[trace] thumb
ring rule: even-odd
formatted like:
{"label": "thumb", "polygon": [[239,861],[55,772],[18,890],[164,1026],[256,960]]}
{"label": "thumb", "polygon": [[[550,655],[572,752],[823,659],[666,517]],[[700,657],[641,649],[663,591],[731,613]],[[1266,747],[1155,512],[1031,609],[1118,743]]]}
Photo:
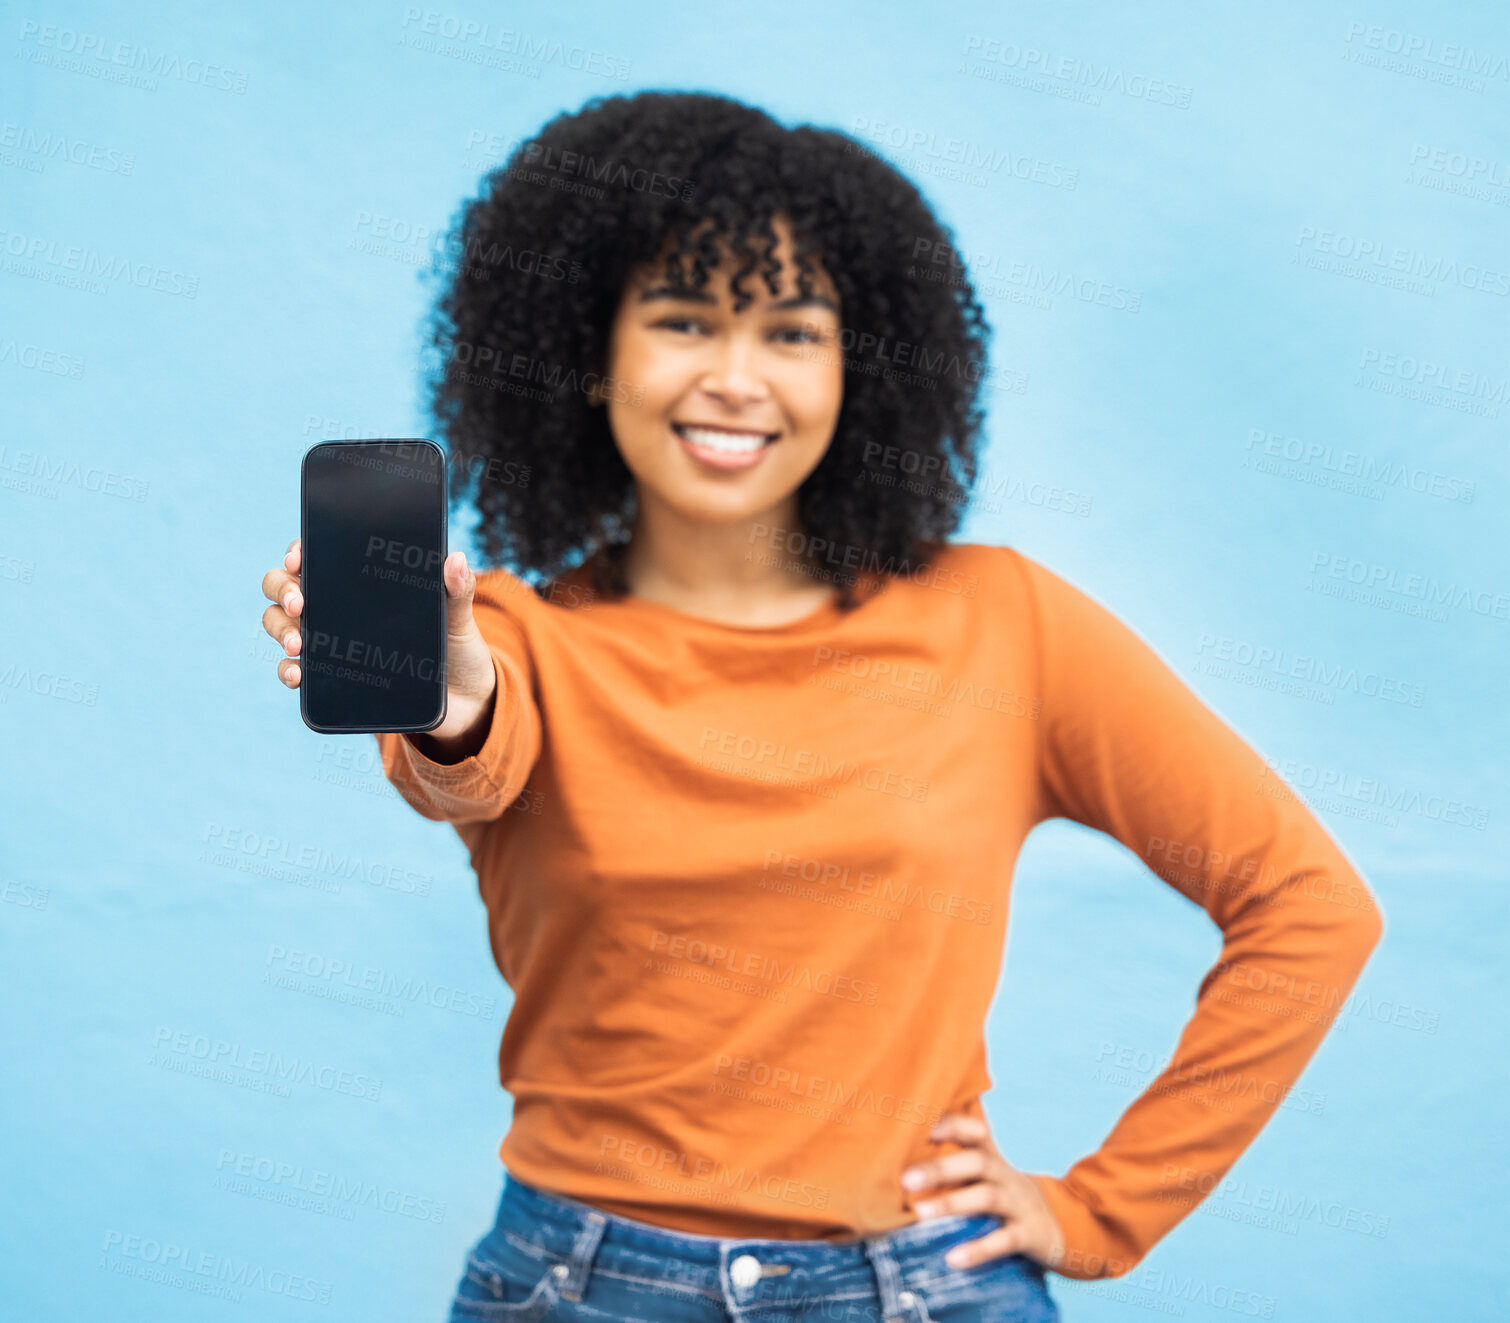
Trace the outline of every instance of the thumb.
{"label": "thumb", "polygon": [[473,628],[473,602],[477,580],[475,574],[468,565],[465,552],[456,552],[447,558],[443,566],[443,575],[447,596],[447,632],[450,637],[461,637],[470,633]]}

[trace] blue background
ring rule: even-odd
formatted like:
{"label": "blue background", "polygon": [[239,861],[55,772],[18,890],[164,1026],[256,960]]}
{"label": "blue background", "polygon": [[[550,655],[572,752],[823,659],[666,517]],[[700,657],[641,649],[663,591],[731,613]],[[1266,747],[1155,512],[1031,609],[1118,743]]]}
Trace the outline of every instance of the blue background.
{"label": "blue background", "polygon": [[[372,760],[371,738],[323,738],[304,729],[260,625],[260,579],[296,534],[299,458],[321,438],[426,435],[417,367],[427,248],[505,144],[594,95],[649,88],[721,91],[877,143],[922,185],[971,258],[995,331],[986,474],[962,539],[1016,544],[1111,606],[1293,780],[1348,778],[1316,808],[1381,897],[1389,928],[1339,1026],[1230,1179],[1126,1280],[1052,1284],[1068,1319],[1252,1316],[1308,1320],[1504,1317],[1505,877],[1505,619],[1510,25],[1502,5],[955,6],[767,4],[716,15],[702,4],[463,7],[263,4],[29,7],[4,25],[0,502],[0,733],[5,749],[0,921],[5,1083],[0,1089],[0,1300],[14,1319],[441,1318],[467,1246],[491,1224],[509,1106],[494,1073],[507,992],[488,958],[482,908],[460,840],[395,799]],[[1019,1168],[1059,1172],[1094,1147],[1170,1050],[1220,942],[1209,921],[1105,837],[1059,822],[1033,835],[1019,868],[1007,966],[990,1024],[992,1130]],[[255,1290],[219,1307],[177,1287],[121,1275],[123,1236],[147,1237],[330,1283],[325,1307]],[[287,1098],[182,1073],[177,1033],[305,1059],[382,1086],[376,1100],[298,1084]],[[461,989],[462,1011],[408,1003],[401,1016],[318,997],[323,978],[276,982],[278,950]],[[256,1161],[378,1184],[393,1204],[342,1218],[269,1200],[293,1180],[222,1180]],[[1437,618],[1315,590],[1373,570],[1455,584],[1479,596]],[[1251,646],[1388,678],[1419,707],[1325,682],[1263,688],[1274,666],[1205,664]],[[596,52],[595,72],[425,34],[425,13]],[[1333,263],[1362,241],[1426,265],[1403,290]],[[71,246],[130,263],[148,283],[61,284]],[[61,49],[86,40],[163,66],[140,86],[103,79],[110,63]],[[1413,479],[1369,493],[1331,485],[1347,451]],[[1361,777],[1411,794],[1393,816],[1366,804]],[[1275,1191],[1310,1214],[1274,1223]],[[1070,288],[1029,296],[1027,269]]]}

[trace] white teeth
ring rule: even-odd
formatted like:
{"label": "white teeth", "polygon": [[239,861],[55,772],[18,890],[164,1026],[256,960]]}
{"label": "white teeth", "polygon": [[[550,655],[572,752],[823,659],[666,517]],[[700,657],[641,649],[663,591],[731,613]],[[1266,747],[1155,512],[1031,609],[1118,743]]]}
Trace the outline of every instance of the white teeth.
{"label": "white teeth", "polygon": [[683,426],[678,429],[680,434],[692,444],[727,453],[749,453],[762,448],[766,441],[765,435],[751,434],[739,435],[718,431],[700,429]]}

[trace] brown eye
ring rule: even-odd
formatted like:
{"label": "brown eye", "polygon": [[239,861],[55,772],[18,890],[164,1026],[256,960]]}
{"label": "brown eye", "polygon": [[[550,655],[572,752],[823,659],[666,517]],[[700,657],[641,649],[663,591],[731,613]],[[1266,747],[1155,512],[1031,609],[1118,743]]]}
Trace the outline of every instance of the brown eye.
{"label": "brown eye", "polygon": [[706,328],[701,322],[694,318],[685,316],[673,316],[662,319],[652,324],[657,328],[698,333],[705,332]]}
{"label": "brown eye", "polygon": [[805,325],[793,326],[779,328],[773,333],[778,342],[788,344],[817,344],[822,342],[823,338],[821,330],[815,326]]}

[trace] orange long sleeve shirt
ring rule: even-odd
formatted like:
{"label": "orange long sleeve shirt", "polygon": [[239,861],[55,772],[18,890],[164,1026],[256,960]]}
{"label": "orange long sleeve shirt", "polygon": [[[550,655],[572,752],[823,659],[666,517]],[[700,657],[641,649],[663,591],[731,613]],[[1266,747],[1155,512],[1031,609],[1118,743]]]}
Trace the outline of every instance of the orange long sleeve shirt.
{"label": "orange long sleeve shirt", "polygon": [[586,1203],[671,1229],[716,1236],[838,1239],[886,1231],[915,1220],[898,1181],[904,1167],[959,1148],[928,1141],[928,1129],[947,1110],[983,1116],[979,1097],[990,1086],[983,1030],[1002,964],[1014,862],[1036,823],[1063,816],[1110,834],[1214,920],[1224,939],[1172,1058],[1095,1150],[1061,1177],[1034,1175],[1066,1234],[1066,1277],[1124,1274],[1197,1203],[1251,1142],[1315,1051],[1384,929],[1373,894],[1325,830],[1265,762],[1112,613],[1034,560],[1010,548],[960,543],[847,614],[831,603],[783,627],[743,627],[696,618],[637,596],[595,601],[580,567],[544,597],[503,569],[479,575],[474,614],[494,656],[499,687],[493,722],[479,753],[451,766],[430,761],[406,735],[378,735],[386,776],[421,815],[454,824],[477,872],[494,957],[515,998],[499,1048],[500,1081],[515,1103],[499,1157],[518,1178]]}

